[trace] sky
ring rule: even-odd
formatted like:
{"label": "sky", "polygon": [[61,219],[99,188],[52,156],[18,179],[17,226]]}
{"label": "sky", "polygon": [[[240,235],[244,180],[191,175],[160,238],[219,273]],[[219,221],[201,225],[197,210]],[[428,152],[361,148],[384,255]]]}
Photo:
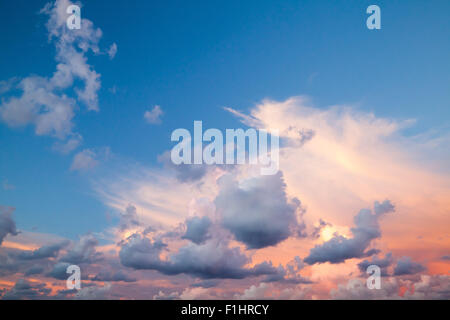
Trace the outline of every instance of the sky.
{"label": "sky", "polygon": [[[66,27],[68,1],[0,1],[0,297],[7,299],[256,299],[450,299],[450,281],[450,155],[450,59],[449,1],[220,1],[74,1],[81,9],[81,30]],[[179,127],[192,131],[195,120],[203,122],[203,128],[279,130],[282,143],[278,173],[262,176],[254,165],[175,165],[170,161],[171,133]],[[366,288],[366,267],[372,263],[381,266],[382,288],[374,291]],[[83,289],[76,291],[66,289],[67,265],[80,265]],[[373,3],[381,8],[381,29],[368,30],[366,8]]]}

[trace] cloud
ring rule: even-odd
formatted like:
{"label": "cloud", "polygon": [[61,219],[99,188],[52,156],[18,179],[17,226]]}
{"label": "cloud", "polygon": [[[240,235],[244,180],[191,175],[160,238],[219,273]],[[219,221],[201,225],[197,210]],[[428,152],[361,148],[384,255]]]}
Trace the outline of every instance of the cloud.
{"label": "cloud", "polygon": [[161,123],[161,116],[164,114],[160,106],[158,105],[156,105],[152,108],[154,109],[149,110],[144,113],[144,118],[148,123],[153,124],[157,124]]}
{"label": "cloud", "polygon": [[381,275],[384,276],[389,276],[388,271],[387,269],[392,265],[394,261],[393,258],[392,253],[387,253],[384,258],[379,258],[378,256],[374,256],[370,261],[368,260],[364,260],[358,264],[358,267],[363,274],[366,274],[367,268],[371,265],[377,265],[381,270]]}
{"label": "cloud", "polygon": [[201,164],[181,164],[177,165],[173,163],[171,159],[170,152],[166,151],[161,155],[158,156],[158,162],[163,163],[164,167],[175,172],[176,177],[179,181],[184,182],[196,182],[200,180],[210,171],[212,167],[207,165]]}
{"label": "cloud", "polygon": [[377,252],[375,249],[365,251],[374,239],[381,237],[381,231],[378,223],[378,219],[385,214],[394,211],[394,207],[389,200],[385,200],[383,203],[375,202],[374,207],[374,214],[368,209],[362,209],[354,218],[355,227],[351,229],[352,237],[348,238],[338,235],[336,235],[331,239],[311,249],[309,254],[304,260],[306,263],[311,264],[328,262],[333,263],[339,263],[343,262],[347,259],[367,257]]}
{"label": "cloud", "polygon": [[95,286],[84,287],[75,294],[74,298],[78,300],[102,300],[110,298],[110,292],[112,288],[112,284],[106,283],[103,287],[99,287]]}
{"label": "cloud", "polygon": [[418,263],[411,261],[413,260],[409,257],[403,257],[398,260],[397,264],[394,269],[394,275],[398,276],[403,275],[409,275],[421,272],[427,269],[422,265]]}
{"label": "cloud", "polygon": [[242,181],[239,183],[230,175],[222,176],[218,182],[220,190],[215,202],[217,212],[221,217],[223,226],[231,232],[237,240],[246,244],[249,249],[258,249],[278,244],[292,235],[300,234],[302,227],[297,220],[297,213],[301,208],[300,201],[295,198],[289,201],[285,191],[286,186],[280,171],[276,174],[271,176],[261,176]]}
{"label": "cloud", "polygon": [[207,217],[193,217],[186,220],[186,231],[182,238],[190,240],[195,243],[198,244],[202,243],[208,239],[208,231],[211,224],[211,220]]}
{"label": "cloud", "polygon": [[58,256],[60,250],[67,246],[69,242],[65,241],[60,243],[48,245],[43,246],[38,249],[31,251],[24,251],[22,252],[18,255],[19,259],[28,260],[32,260],[48,258],[54,258]]}
{"label": "cloud", "polygon": [[31,282],[25,279],[18,279],[13,288],[6,292],[2,297],[2,299],[7,300],[17,300],[40,299],[47,298],[50,293],[51,293],[51,289],[46,287],[46,283],[39,283]]}
{"label": "cloud", "polygon": [[116,282],[120,281],[125,282],[135,282],[138,280],[137,279],[130,276],[123,271],[120,270],[116,272],[111,272],[106,270],[102,270],[96,275],[93,278],[89,279],[93,281],[110,282]]}
{"label": "cloud", "polygon": [[204,279],[240,279],[251,276],[255,276],[276,273],[276,270],[269,264],[265,263],[256,265],[251,268],[243,267],[250,261],[237,247],[233,248],[228,247],[226,241],[213,239],[203,244],[199,245],[192,243],[180,248],[178,252],[170,254],[167,259],[164,260],[159,257],[166,245],[160,242],[153,242],[149,239],[139,234],[134,234],[128,238],[126,242],[122,244],[119,254],[122,265],[136,269],[145,269],[156,270],[164,274],[169,275],[187,274]]}
{"label": "cloud", "polygon": [[95,262],[102,258],[102,253],[95,251],[98,244],[98,240],[91,234],[87,234],[80,237],[79,241],[72,245],[70,249],[66,254],[59,259],[60,262],[67,262],[72,264],[91,263]]}
{"label": "cloud", "polygon": [[13,212],[15,208],[0,206],[0,246],[2,245],[3,241],[8,234],[12,235],[13,236],[18,235],[19,232],[16,230],[16,226],[15,222],[12,217]]}
{"label": "cloud", "polygon": [[117,44],[115,43],[113,43],[110,47],[108,51],[109,58],[112,59],[114,58],[117,52]]}
{"label": "cloud", "polygon": [[306,291],[308,291],[298,287],[293,287],[289,288],[279,289],[273,284],[263,283],[258,284],[260,285],[252,285],[248,288],[244,290],[243,294],[236,294],[233,298],[240,300],[270,300],[274,299],[281,300],[300,300],[305,299]]}
{"label": "cloud", "polygon": [[[350,279],[346,285],[339,284],[337,289],[332,289],[330,293],[332,299],[347,300],[381,300],[412,299],[427,300],[425,299],[442,300],[446,300],[450,299],[450,276],[446,275],[422,275],[419,281],[416,282],[408,280],[404,281],[393,278],[383,278],[380,289],[374,290],[368,288],[365,282],[358,279]],[[402,294],[400,293],[404,290],[407,290]]]}
{"label": "cloud", "polygon": [[[32,75],[22,79],[17,84],[11,79],[5,82],[3,87],[9,90],[13,86],[21,91],[21,95],[9,97],[0,104],[0,119],[11,127],[25,126],[31,124],[35,126],[35,134],[40,135],[49,135],[62,140],[77,134],[73,132],[74,125],[72,121],[74,117],[78,101],[84,104],[88,110],[98,111],[98,97],[97,93],[100,88],[100,75],[87,62],[86,52],[99,53],[98,43],[102,35],[101,30],[94,28],[93,23],[87,19],[82,19],[82,29],[67,30],[66,23],[67,16],[66,8],[73,3],[67,0],[57,0],[46,5],[40,13],[48,15],[49,19],[46,25],[50,39],[56,46],[56,71],[49,77],[36,76]],[[76,80],[80,80],[84,87],[75,86]],[[74,146],[74,142],[69,142],[69,149]],[[72,92],[76,92],[76,97],[70,97]]]}
{"label": "cloud", "polygon": [[82,171],[91,169],[97,166],[101,160],[105,159],[110,155],[110,150],[108,147],[104,147],[97,150],[91,149],[85,149],[75,155],[73,161],[71,165],[70,170],[75,171]]}
{"label": "cloud", "polygon": [[136,207],[132,205],[128,205],[128,206],[125,211],[120,213],[120,219],[118,227],[120,231],[124,231],[141,225],[138,218],[136,211]]}

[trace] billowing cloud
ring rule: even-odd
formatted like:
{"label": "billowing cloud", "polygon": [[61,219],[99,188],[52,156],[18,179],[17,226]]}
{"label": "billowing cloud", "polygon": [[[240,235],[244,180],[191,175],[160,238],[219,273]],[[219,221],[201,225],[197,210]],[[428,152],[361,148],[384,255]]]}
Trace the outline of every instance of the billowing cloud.
{"label": "billowing cloud", "polygon": [[297,214],[301,208],[300,201],[297,199],[288,200],[285,190],[286,186],[280,171],[276,174],[271,176],[262,176],[251,178],[240,183],[234,180],[232,176],[228,175],[222,177],[218,182],[220,190],[215,202],[216,208],[218,213],[221,217],[223,226],[227,229],[235,236],[236,240],[243,242],[249,249],[257,249],[275,245],[286,239],[290,236],[299,234],[302,228],[297,219]]}
{"label": "billowing cloud", "polygon": [[98,244],[98,240],[92,234],[88,234],[80,237],[79,241],[73,244],[66,254],[59,259],[61,262],[65,262],[73,264],[90,263],[97,261],[102,258],[102,254],[96,250]]}
{"label": "billowing cloud", "polygon": [[403,257],[398,260],[397,264],[394,269],[394,275],[398,276],[403,275],[408,275],[417,273],[427,270],[424,266],[419,263],[414,262],[410,257]]}
{"label": "billowing cloud", "polygon": [[394,206],[386,199],[383,203],[375,202],[373,213],[368,209],[362,209],[354,218],[355,227],[351,229],[352,237],[348,238],[340,235],[336,235],[331,239],[311,249],[309,254],[304,260],[306,263],[311,264],[328,262],[333,263],[343,263],[346,259],[366,257],[378,252],[374,249],[366,251],[373,240],[381,236],[381,231],[379,226],[378,219],[385,214],[394,211]]}
{"label": "billowing cloud", "polygon": [[65,241],[60,243],[48,245],[43,246],[35,250],[31,251],[24,251],[19,254],[19,259],[28,260],[32,260],[48,258],[54,258],[58,255],[60,250],[63,248],[68,245],[69,241]]}
{"label": "billowing cloud", "polygon": [[15,208],[0,206],[0,244],[1,246],[4,239],[8,234],[13,235],[13,236],[18,234],[16,227],[15,221],[13,220],[12,216],[14,209]]}
{"label": "billowing cloud", "polygon": [[[13,96],[6,99],[0,104],[0,119],[11,127],[25,126],[30,124],[34,125],[36,135],[49,135],[63,140],[69,137],[69,141],[65,148],[61,144],[58,148],[66,152],[76,147],[75,142],[79,143],[80,139],[72,139],[80,135],[73,132],[73,120],[78,101],[84,104],[88,110],[98,110],[98,91],[100,87],[100,75],[87,62],[86,54],[90,51],[96,54],[100,52],[98,43],[102,35],[101,29],[95,28],[89,19],[82,19],[82,29],[69,30],[66,26],[67,13],[66,8],[73,3],[68,0],[57,0],[48,4],[41,10],[42,14],[48,15],[49,19],[46,25],[49,36],[56,48],[56,71],[49,77],[44,77],[32,75],[17,81],[6,81],[3,86],[5,93],[14,87],[22,92],[20,96]],[[77,80],[85,85],[82,87],[74,86]],[[76,97],[69,96],[72,90],[76,93]]]}
{"label": "billowing cloud", "polygon": [[186,220],[186,231],[182,238],[190,240],[198,245],[208,239],[208,231],[211,224],[211,220],[206,216],[204,217],[193,217]]}
{"label": "billowing cloud", "polygon": [[51,293],[51,289],[47,287],[45,283],[39,283],[31,282],[25,279],[19,279],[12,288],[2,295],[2,299],[7,300],[15,300],[44,299],[49,297],[47,296]]}
{"label": "billowing cloud", "polygon": [[364,260],[358,264],[358,267],[363,274],[366,274],[367,269],[370,265],[374,265],[378,266],[381,270],[381,275],[384,276],[389,276],[388,269],[394,262],[393,258],[392,253],[387,253],[384,258],[379,258],[378,256],[374,256],[371,260]]}
{"label": "billowing cloud", "polygon": [[197,277],[206,279],[211,278],[220,278],[241,279],[245,277],[276,273],[276,270],[269,264],[259,264],[249,269],[244,267],[250,261],[237,247],[233,248],[229,248],[226,242],[214,239],[199,245],[192,243],[180,248],[176,253],[170,254],[166,260],[160,258],[162,251],[167,246],[159,242],[153,242],[149,239],[139,234],[133,234],[122,246],[119,254],[122,265],[137,269],[147,269],[156,270],[167,275],[175,275],[184,273]]}

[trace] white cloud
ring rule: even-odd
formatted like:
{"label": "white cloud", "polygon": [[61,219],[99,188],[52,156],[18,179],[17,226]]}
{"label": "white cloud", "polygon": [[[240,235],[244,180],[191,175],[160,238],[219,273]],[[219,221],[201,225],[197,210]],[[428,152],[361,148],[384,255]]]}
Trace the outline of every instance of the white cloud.
{"label": "white cloud", "polygon": [[107,146],[98,150],[90,149],[85,149],[75,155],[71,166],[69,170],[76,171],[82,171],[94,168],[98,165],[100,161],[108,157],[110,150]]}
{"label": "white cloud", "polygon": [[115,56],[117,52],[117,44],[115,43],[113,43],[110,47],[108,51],[108,56],[109,54],[110,59],[113,59]]}
{"label": "white cloud", "polygon": [[163,114],[163,112],[160,106],[159,105],[155,105],[152,110],[147,111],[144,113],[144,117],[147,122],[153,124],[157,124],[161,123],[161,119],[160,119]]}
{"label": "white cloud", "polygon": [[[99,53],[98,43],[102,35],[101,29],[94,28],[93,23],[86,19],[82,19],[82,28],[78,30],[69,30],[66,26],[67,13],[66,8],[73,3],[67,0],[57,0],[53,3],[49,3],[39,12],[50,16],[46,25],[50,39],[56,46],[56,71],[49,77],[29,76],[21,80],[15,87],[21,90],[23,94],[4,100],[0,105],[0,119],[11,127],[24,126],[31,124],[35,126],[36,135],[49,135],[62,140],[73,135],[73,119],[78,102],[82,103],[90,110],[98,111],[98,91],[100,87],[100,75],[87,62],[86,54],[89,50],[96,54]],[[2,90],[9,90],[16,82],[15,78],[1,83]],[[83,87],[74,86],[74,81],[77,79],[84,83]],[[74,147],[74,141],[70,141],[64,151]],[[70,97],[71,88],[75,91],[76,97]]]}

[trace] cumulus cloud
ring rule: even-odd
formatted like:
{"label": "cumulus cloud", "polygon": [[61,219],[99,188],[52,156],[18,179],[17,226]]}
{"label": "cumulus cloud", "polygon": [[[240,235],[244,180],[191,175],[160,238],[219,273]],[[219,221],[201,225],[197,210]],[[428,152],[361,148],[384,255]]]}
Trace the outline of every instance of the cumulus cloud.
{"label": "cumulus cloud", "polygon": [[208,232],[209,228],[212,224],[210,218],[206,217],[193,217],[186,220],[186,231],[182,238],[190,240],[195,243],[198,244],[202,243],[208,239]]}
{"label": "cumulus cloud", "polygon": [[128,205],[125,211],[120,213],[120,219],[118,227],[120,231],[124,231],[141,225],[140,224],[137,214],[136,207],[132,205]]}
{"label": "cumulus cloud", "polygon": [[93,278],[89,279],[93,281],[110,282],[120,282],[118,281],[127,282],[136,282],[137,280],[138,279],[132,277],[123,271],[121,270],[114,272],[115,271],[102,270],[96,275]]}
{"label": "cumulus cloud", "polygon": [[14,236],[18,234],[18,231],[16,230],[16,226],[15,222],[12,217],[13,212],[15,208],[0,206],[0,245],[2,245],[3,241],[8,234]]}
{"label": "cumulus cloud", "polygon": [[[62,140],[77,134],[73,132],[74,125],[72,121],[76,110],[78,101],[84,104],[88,110],[98,110],[98,91],[100,87],[100,75],[87,62],[87,52],[99,53],[98,43],[102,35],[101,29],[95,28],[89,19],[82,19],[82,29],[67,30],[66,23],[67,16],[66,9],[72,3],[68,0],[57,0],[48,4],[41,10],[42,14],[48,15],[49,19],[46,25],[50,39],[56,46],[56,71],[49,77],[44,77],[32,75],[22,79],[14,87],[22,91],[21,95],[9,97],[0,104],[0,119],[11,127],[25,126],[30,124],[34,125],[36,135],[49,135]],[[16,82],[7,81],[3,88],[9,89],[13,87],[12,83]],[[66,151],[75,146],[72,140],[64,150]],[[85,87],[74,86],[76,80],[80,80]],[[72,91],[76,92],[76,97],[69,96]]]}
{"label": "cumulus cloud", "polygon": [[297,214],[301,208],[300,201],[297,199],[288,200],[285,190],[286,186],[280,171],[277,174],[269,176],[261,176],[238,182],[230,175],[223,176],[218,182],[220,190],[215,202],[216,208],[218,213],[221,217],[223,226],[227,229],[235,236],[236,240],[243,242],[249,249],[257,249],[276,245],[289,237],[300,233],[303,225],[299,224]]}
{"label": "cumulus cloud", "polygon": [[2,299],[7,300],[19,300],[40,299],[44,299],[49,297],[47,296],[51,293],[51,289],[47,287],[45,283],[41,283],[31,282],[27,280],[23,279],[19,279],[15,284],[13,288],[6,292],[2,297]]}
{"label": "cumulus cloud", "polygon": [[102,258],[102,254],[96,250],[98,244],[98,240],[92,234],[88,234],[80,237],[79,241],[73,244],[66,254],[59,259],[62,262],[67,262],[72,264],[91,263],[95,262]]}
{"label": "cumulus cloud", "polygon": [[187,274],[204,279],[221,278],[240,279],[251,276],[255,276],[276,273],[276,269],[268,263],[258,264],[251,268],[244,268],[250,260],[236,247],[231,249],[226,242],[214,239],[199,245],[192,243],[180,248],[176,253],[169,254],[167,259],[161,259],[161,254],[166,245],[160,242],[153,242],[149,239],[139,234],[134,234],[122,245],[119,255],[121,262],[124,266],[131,267],[135,269],[147,269],[156,270],[167,275]]}
{"label": "cumulus cloud", "polygon": [[94,286],[82,287],[81,290],[77,291],[74,297],[75,299],[80,300],[104,300],[110,298],[110,292],[112,288],[112,284],[106,283],[103,287]]}
{"label": "cumulus cloud", "polygon": [[398,276],[403,275],[409,275],[421,272],[427,269],[424,266],[419,263],[414,262],[410,257],[403,257],[398,260],[397,264],[394,269],[394,275]]}
{"label": "cumulus cloud", "polygon": [[366,274],[367,268],[371,265],[377,265],[381,270],[381,275],[384,276],[389,276],[388,269],[394,262],[393,258],[392,253],[387,253],[384,258],[380,258],[377,256],[372,257],[370,261],[366,259],[359,263],[358,266],[359,270],[363,273]]}
{"label": "cumulus cloud", "polygon": [[354,218],[355,227],[351,229],[352,237],[348,238],[340,235],[336,235],[331,239],[311,249],[309,254],[304,260],[306,263],[311,264],[328,262],[333,263],[340,263],[345,261],[346,259],[366,257],[378,252],[374,249],[366,251],[366,250],[374,239],[381,237],[381,231],[378,221],[380,217],[387,213],[394,211],[394,207],[388,199],[381,203],[375,201],[373,213],[370,209],[362,209]]}
{"label": "cumulus cloud", "polygon": [[160,106],[159,105],[155,105],[151,110],[147,110],[144,114],[144,118],[148,123],[153,124],[157,124],[161,123],[161,117],[163,114],[163,112]]}
{"label": "cumulus cloud", "polygon": [[22,252],[18,255],[19,259],[28,260],[32,260],[48,258],[54,258],[58,256],[60,250],[67,246],[69,242],[65,241],[60,243],[48,245],[43,246],[35,250],[31,251],[24,251]]}

